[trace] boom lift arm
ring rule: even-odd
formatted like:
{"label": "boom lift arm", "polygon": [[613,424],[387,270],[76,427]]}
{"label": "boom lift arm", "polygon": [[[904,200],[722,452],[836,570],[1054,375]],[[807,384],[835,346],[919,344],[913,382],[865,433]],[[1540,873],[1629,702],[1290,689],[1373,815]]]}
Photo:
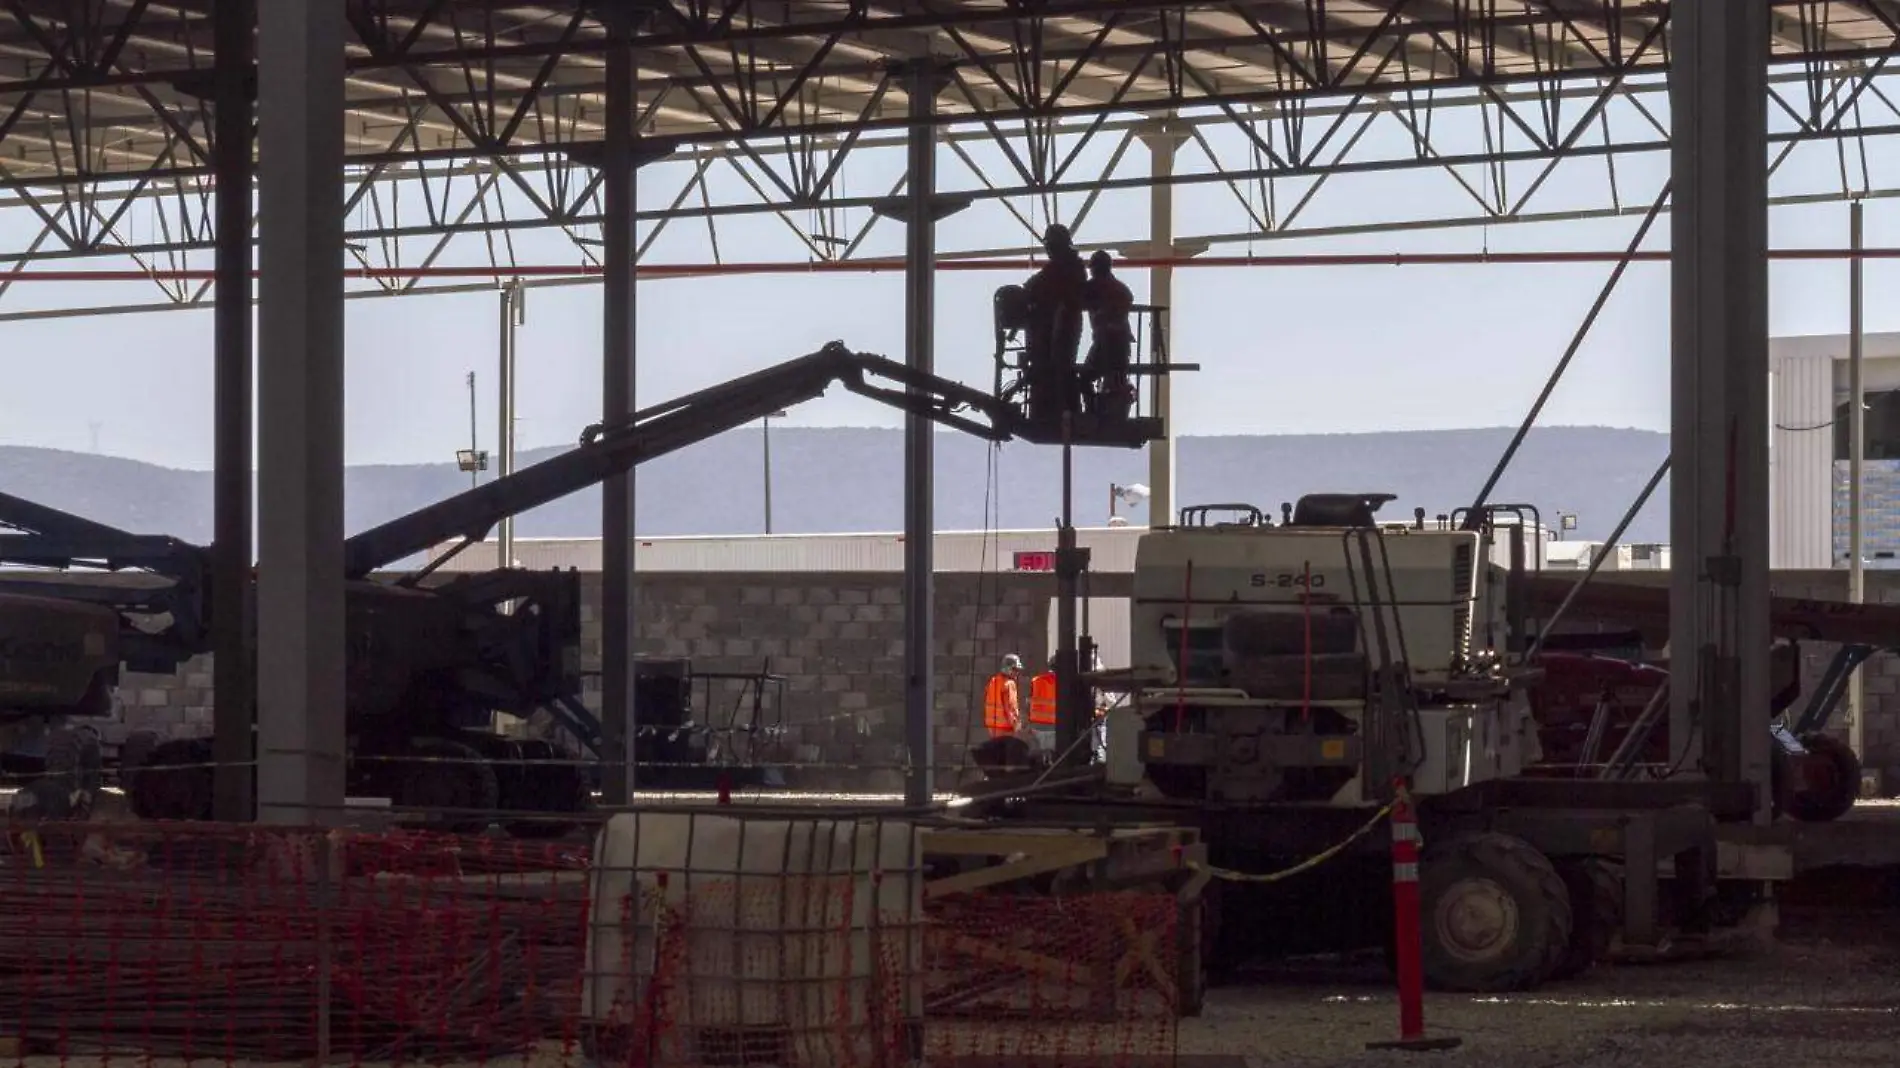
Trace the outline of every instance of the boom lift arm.
{"label": "boom lift arm", "polygon": [[[164,578],[108,586],[60,581],[48,574],[24,575],[15,581],[0,580],[0,590],[94,604],[121,612],[122,654],[131,670],[164,673],[210,646],[208,621],[210,565],[208,550],[169,536],[135,534],[10,494],[0,493],[0,529],[0,549],[0,563],[61,572],[77,566],[113,571],[146,571]],[[169,616],[169,622],[159,631],[133,623],[130,616]]]}
{"label": "boom lift arm", "polygon": [[481,540],[500,521],[567,496],[641,464],[823,395],[832,384],[842,384],[853,392],[991,441],[1006,441],[1016,434],[1017,410],[985,393],[934,375],[919,372],[886,357],[856,352],[835,341],[814,353],[639,411],[623,423],[587,427],[577,448],[357,534],[345,541],[345,576],[356,580],[459,535],[463,543],[406,582],[415,582],[468,545]]}
{"label": "boom lift arm", "polygon": [[[819,351],[637,412],[623,423],[587,427],[576,449],[365,530],[345,541],[346,577],[358,580],[459,535],[466,544],[482,539],[500,521],[554,501],[637,466],[821,395],[835,385],[993,442],[1011,439],[1019,421],[1015,408],[983,392],[832,341]],[[136,534],[0,492],[0,527],[12,527],[18,534],[0,533],[0,563],[59,570],[83,566],[115,571],[144,570],[174,579],[168,584],[103,588],[81,584],[32,584],[51,595],[106,604],[141,613],[171,612],[189,617],[184,632],[202,638],[209,550],[168,536]]]}

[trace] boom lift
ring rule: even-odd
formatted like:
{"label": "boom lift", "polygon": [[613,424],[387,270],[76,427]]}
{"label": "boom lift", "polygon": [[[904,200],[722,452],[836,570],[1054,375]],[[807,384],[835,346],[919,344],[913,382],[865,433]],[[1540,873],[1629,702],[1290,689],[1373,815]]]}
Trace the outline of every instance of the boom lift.
{"label": "boom lift", "polygon": [[[345,541],[349,790],[392,799],[398,807],[457,811],[472,826],[486,823],[485,810],[516,814],[507,829],[519,835],[564,834],[569,824],[527,818],[532,814],[574,814],[586,805],[589,790],[578,760],[545,740],[504,738],[487,728],[494,710],[525,717],[547,708],[585,742],[598,737],[598,725],[580,703],[580,587],[577,573],[507,569],[435,579],[451,551],[420,570],[389,579],[378,574],[445,541],[461,539],[456,551],[482,539],[501,520],[546,504],[643,463],[824,394],[832,384],[986,440],[1135,448],[1159,434],[1159,422],[1135,410],[1118,419],[1034,421],[1021,397],[1005,399],[835,342],[809,355],[640,411],[624,422],[589,426],[573,450],[366,530]],[[210,649],[208,550],[173,539],[136,535],[14,497],[0,494],[0,564],[44,569],[144,572],[122,583],[90,584],[31,576],[0,576],[0,650],[46,631],[49,618],[90,635],[78,646],[93,679],[116,679],[118,653],[133,670],[165,672]],[[122,777],[138,814],[150,818],[201,819],[211,816],[212,755],[210,738],[145,740],[122,757]],[[0,722],[23,736],[97,701],[76,683],[77,667],[38,663],[11,652],[0,660]],[[1131,370],[1137,382],[1186,368],[1157,363]],[[98,768],[96,736],[81,763]],[[42,808],[63,815],[53,789]]]}

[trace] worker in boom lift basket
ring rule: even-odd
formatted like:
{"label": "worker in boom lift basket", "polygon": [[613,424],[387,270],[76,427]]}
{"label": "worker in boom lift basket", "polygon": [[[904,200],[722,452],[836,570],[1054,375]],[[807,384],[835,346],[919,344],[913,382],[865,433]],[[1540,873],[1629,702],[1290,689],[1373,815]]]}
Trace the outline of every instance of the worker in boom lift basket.
{"label": "worker in boom lift basket", "polygon": [[1010,654],[1004,657],[1002,669],[990,678],[986,687],[984,702],[984,723],[991,740],[1018,734],[1024,729],[1018,681],[1023,671],[1021,656]]}
{"label": "worker in boom lift basket", "polygon": [[1133,296],[1128,287],[1112,273],[1112,257],[1106,250],[1097,250],[1088,260],[1089,276],[1083,287],[1083,306],[1089,318],[1091,341],[1083,374],[1087,387],[1082,397],[1089,414],[1113,418],[1127,418],[1135,400],[1129,376],[1134,341],[1132,326]]}
{"label": "worker in boom lift basket", "polygon": [[[1100,690],[1093,690],[1093,719],[1090,733],[1093,763],[1107,764],[1107,716],[1110,710],[1124,704],[1127,699],[1126,694],[1111,695]],[[1098,675],[1105,670],[1099,649],[1092,653],[1090,670]]]}
{"label": "worker in boom lift basket", "polygon": [[1024,374],[1028,382],[1029,418],[1035,422],[1055,422],[1063,412],[1076,410],[1078,392],[1076,366],[1084,317],[1083,298],[1088,271],[1076,250],[1068,227],[1058,223],[1048,227],[1042,241],[1048,260],[1024,285],[1028,301],[1029,325],[1025,333]]}

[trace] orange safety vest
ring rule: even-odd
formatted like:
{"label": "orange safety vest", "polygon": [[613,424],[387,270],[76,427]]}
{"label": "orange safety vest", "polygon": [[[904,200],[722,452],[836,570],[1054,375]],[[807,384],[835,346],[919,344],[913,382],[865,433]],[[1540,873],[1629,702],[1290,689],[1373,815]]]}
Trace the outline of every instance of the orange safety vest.
{"label": "orange safety vest", "polygon": [[1045,671],[1032,679],[1029,709],[1029,720],[1033,725],[1055,727],[1057,720],[1057,682],[1053,671]]}
{"label": "orange safety vest", "polygon": [[984,725],[993,738],[1012,734],[1017,730],[1017,720],[1020,714],[1015,683],[1006,674],[998,673],[990,678],[985,692],[984,707]]}

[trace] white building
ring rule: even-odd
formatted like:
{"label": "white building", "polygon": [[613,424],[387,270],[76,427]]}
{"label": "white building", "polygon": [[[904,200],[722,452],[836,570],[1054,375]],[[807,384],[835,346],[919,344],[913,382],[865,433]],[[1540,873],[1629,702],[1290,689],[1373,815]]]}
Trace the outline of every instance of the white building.
{"label": "white building", "polygon": [[1548,570],[1587,570],[1600,555],[1605,557],[1598,571],[1668,570],[1670,558],[1669,547],[1663,544],[1647,543],[1618,545],[1605,555],[1603,542],[1587,540],[1567,540],[1546,542],[1544,568]]}
{"label": "white building", "polygon": [[[1771,563],[1775,569],[1824,569],[1846,566],[1848,482],[1847,395],[1848,335],[1817,335],[1771,339]],[[1900,332],[1864,335],[1865,465],[1862,496],[1866,564],[1870,567],[1895,567],[1900,548]]]}

